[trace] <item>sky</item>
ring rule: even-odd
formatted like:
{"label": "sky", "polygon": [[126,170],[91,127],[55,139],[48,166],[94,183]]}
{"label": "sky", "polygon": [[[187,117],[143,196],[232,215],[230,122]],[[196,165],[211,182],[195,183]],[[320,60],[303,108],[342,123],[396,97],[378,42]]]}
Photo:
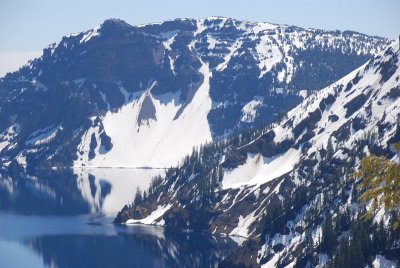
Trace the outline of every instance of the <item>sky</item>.
{"label": "sky", "polygon": [[58,42],[66,34],[88,30],[102,23],[107,18],[120,18],[133,25],[164,21],[168,19],[183,18],[202,18],[210,16],[223,16],[243,20],[277,23],[330,30],[353,30],[368,34],[397,39],[400,32],[400,0],[255,0],[167,0],[141,0],[115,0],[109,1],[98,0],[0,0],[0,78],[7,72],[16,70],[30,59],[40,56],[43,48],[54,42]]}

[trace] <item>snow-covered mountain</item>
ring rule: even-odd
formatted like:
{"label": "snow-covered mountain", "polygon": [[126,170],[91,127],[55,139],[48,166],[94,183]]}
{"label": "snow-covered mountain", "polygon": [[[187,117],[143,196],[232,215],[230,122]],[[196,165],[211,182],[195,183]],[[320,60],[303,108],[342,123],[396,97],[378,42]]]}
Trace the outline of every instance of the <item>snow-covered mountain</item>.
{"label": "snow-covered mountain", "polygon": [[250,128],[271,123],[303,100],[309,93],[328,85],[359,66],[378,53],[389,43],[387,39],[369,36],[354,32],[327,31],[266,23],[245,22],[227,18],[212,17],[204,19],[180,19],[155,24],[132,26],[120,20],[107,20],[100,26],[88,31],[66,36],[60,41],[43,50],[43,55],[14,73],[9,74],[0,80],[0,158],[3,166],[18,164],[34,166],[145,166],[162,167],[174,165],[195,146]]}
{"label": "snow-covered mountain", "polygon": [[165,180],[155,180],[149,191],[149,196],[132,207],[126,206],[118,215],[116,222],[157,224],[172,228],[204,230],[214,233],[243,236],[249,239],[237,253],[225,262],[226,267],[242,264],[267,267],[322,267],[327,264],[331,267],[363,267],[381,260],[396,264],[384,258],[400,261],[399,231],[392,231],[386,227],[390,221],[390,215],[381,210],[372,222],[365,222],[359,218],[364,208],[357,205],[357,182],[350,179],[362,157],[371,153],[386,156],[398,162],[399,157],[392,149],[390,145],[400,140],[400,47],[397,41],[368,62],[329,86],[312,94],[296,107],[287,113],[281,122],[257,131],[245,132],[235,138],[204,146],[185,159],[181,166],[168,171]]}

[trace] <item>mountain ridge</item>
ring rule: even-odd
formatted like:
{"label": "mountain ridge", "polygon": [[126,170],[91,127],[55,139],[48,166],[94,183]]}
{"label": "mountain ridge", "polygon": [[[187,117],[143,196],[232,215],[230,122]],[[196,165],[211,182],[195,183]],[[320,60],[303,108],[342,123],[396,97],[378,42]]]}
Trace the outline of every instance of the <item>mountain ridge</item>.
{"label": "mountain ridge", "polygon": [[[381,50],[389,41],[385,39],[347,32],[330,32],[264,23],[250,23],[229,19],[214,18],[198,20],[176,20],[136,27],[119,20],[107,20],[99,27],[67,37],[45,49],[42,56],[14,73],[8,74],[0,80],[1,112],[0,135],[2,166],[21,165],[48,167],[55,166],[121,166],[132,167],[145,166],[164,167],[174,165],[195,147],[210,140],[216,140],[252,127],[258,127],[272,122],[298,103],[309,93],[341,77],[346,71],[358,66]],[[187,136],[181,151],[172,157],[166,157],[168,153],[162,140],[169,129],[194,129],[188,119],[182,125],[175,124],[186,111],[194,111],[204,109],[192,136]],[[203,100],[212,104],[208,108],[193,99],[201,88],[207,88]],[[140,137],[145,131],[155,139],[145,146],[144,137]],[[117,154],[126,156],[116,164],[117,159],[110,156],[117,153],[119,147],[124,149]],[[174,144],[179,144],[181,135],[177,134],[170,138]],[[145,157],[139,157],[142,152],[155,152]],[[130,153],[137,155],[136,159],[128,157]],[[200,135],[205,128],[210,131]],[[154,82],[151,91],[145,93]],[[148,94],[149,98],[142,98],[143,94]],[[210,80],[204,79],[207,72]],[[129,117],[123,118],[122,111]],[[200,71],[207,64],[207,70]],[[119,130],[126,132],[120,135]]]}

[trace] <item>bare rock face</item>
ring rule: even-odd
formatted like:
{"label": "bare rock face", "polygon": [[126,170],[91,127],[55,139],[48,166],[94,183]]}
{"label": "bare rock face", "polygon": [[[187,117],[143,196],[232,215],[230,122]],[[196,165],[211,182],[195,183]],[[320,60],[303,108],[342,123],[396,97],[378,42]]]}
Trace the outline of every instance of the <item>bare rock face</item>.
{"label": "bare rock face", "polygon": [[150,119],[155,120],[157,120],[156,115],[156,110],[151,98],[147,93],[142,103],[141,107],[137,120],[139,124],[139,126],[144,123],[149,121]]}

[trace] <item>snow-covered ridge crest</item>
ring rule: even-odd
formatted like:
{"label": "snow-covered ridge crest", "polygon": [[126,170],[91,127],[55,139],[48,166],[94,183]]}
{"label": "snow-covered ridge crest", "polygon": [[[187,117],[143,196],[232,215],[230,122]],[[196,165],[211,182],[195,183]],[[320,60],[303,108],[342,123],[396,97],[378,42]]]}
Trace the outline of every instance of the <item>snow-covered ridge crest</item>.
{"label": "snow-covered ridge crest", "polygon": [[[296,27],[285,24],[281,24],[266,22],[258,22],[247,20],[237,20],[233,18],[221,16],[210,16],[208,17],[195,19],[191,18],[180,18],[158,22],[136,25],[131,25],[120,19],[108,19],[93,28],[86,31],[68,34],[65,39],[58,43],[51,44],[52,49],[60,45],[68,45],[68,39],[73,39],[79,36],[79,43],[85,43],[91,40],[92,38],[101,36],[104,27],[111,25],[116,25],[120,27],[143,29],[154,26],[161,26],[166,23],[177,22],[190,22],[197,28],[192,35],[201,37],[200,33],[207,32],[208,35],[221,30],[225,27],[234,27],[243,34],[235,41],[239,41],[243,39],[258,42],[254,56],[258,62],[261,71],[260,78],[277,63],[282,56],[290,51],[290,46],[294,46],[298,49],[304,49],[306,41],[313,40],[313,43],[325,46],[327,48],[335,48],[347,39],[346,35],[348,31],[325,31],[321,29]],[[367,44],[367,46],[353,45],[347,49],[359,54],[366,53],[372,49],[374,53],[380,52]],[[168,31],[159,34],[157,38],[166,39],[175,31]],[[364,34],[353,32],[355,37],[362,39],[370,38]],[[285,61],[290,64],[290,57]],[[293,27],[297,31],[292,31]],[[339,33],[339,37],[334,36]],[[286,74],[291,70],[286,70]],[[31,64],[26,66],[32,66]]]}

